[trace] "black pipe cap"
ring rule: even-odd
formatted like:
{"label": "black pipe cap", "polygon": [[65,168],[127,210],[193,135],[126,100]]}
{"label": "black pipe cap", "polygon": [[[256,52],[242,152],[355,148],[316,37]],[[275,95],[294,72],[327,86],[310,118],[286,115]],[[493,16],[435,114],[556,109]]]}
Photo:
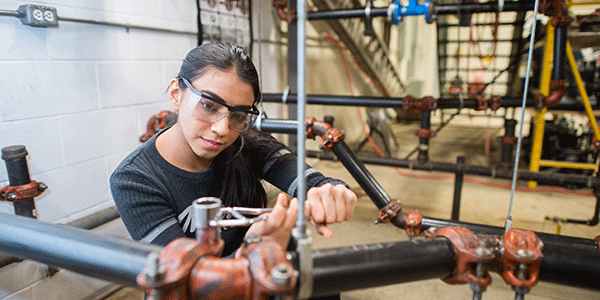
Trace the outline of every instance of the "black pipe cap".
{"label": "black pipe cap", "polygon": [[15,146],[10,146],[3,148],[2,149],[2,159],[6,161],[12,160],[21,159],[26,157],[28,153],[25,146],[23,145],[13,145]]}

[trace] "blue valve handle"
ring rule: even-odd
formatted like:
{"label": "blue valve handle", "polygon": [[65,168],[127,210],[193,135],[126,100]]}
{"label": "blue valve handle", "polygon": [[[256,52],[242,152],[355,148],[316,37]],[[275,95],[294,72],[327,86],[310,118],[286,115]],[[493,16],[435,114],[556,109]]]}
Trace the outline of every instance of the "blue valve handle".
{"label": "blue valve handle", "polygon": [[401,6],[399,0],[395,0],[396,9],[394,13],[394,22],[396,25],[399,24],[401,17],[408,16],[413,16],[424,15],[427,23],[430,23],[429,16],[429,10],[430,4],[429,0],[425,0],[423,4],[418,4],[418,0],[409,0],[409,4],[406,6]]}

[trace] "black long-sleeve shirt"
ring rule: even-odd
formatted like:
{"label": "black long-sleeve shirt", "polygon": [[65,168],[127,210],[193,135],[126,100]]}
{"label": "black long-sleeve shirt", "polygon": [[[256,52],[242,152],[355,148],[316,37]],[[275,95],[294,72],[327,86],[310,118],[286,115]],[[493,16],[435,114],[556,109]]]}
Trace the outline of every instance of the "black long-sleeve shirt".
{"label": "black long-sleeve shirt", "polygon": [[[210,192],[211,181],[214,177],[215,163],[208,170],[201,172],[189,172],[173,166],[160,155],[155,145],[156,137],[163,132],[154,136],[124,159],[111,176],[110,185],[112,194],[120,215],[128,231],[133,239],[149,243],[164,245],[179,237],[194,237],[195,228],[192,219],[192,202],[196,199],[207,196],[220,197]],[[258,145],[253,145],[252,141],[246,141],[243,151],[246,155],[250,155],[253,170],[262,170],[260,177],[293,197],[297,197],[298,182],[296,174],[296,157],[281,144],[267,153]],[[226,244],[222,255],[229,255],[240,246],[248,228],[224,228],[221,235]],[[326,177],[309,166],[305,173],[307,189],[328,183],[346,185],[342,181]]]}

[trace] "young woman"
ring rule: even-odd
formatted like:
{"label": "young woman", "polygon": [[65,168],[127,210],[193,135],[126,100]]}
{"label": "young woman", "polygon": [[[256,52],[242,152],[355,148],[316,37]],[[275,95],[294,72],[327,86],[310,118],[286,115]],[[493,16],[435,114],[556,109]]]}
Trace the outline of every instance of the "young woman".
{"label": "young woman", "polygon": [[[183,63],[177,77],[171,80],[167,93],[171,106],[178,114],[178,122],[154,136],[128,156],[113,173],[110,180],[112,194],[123,221],[133,239],[145,242],[164,245],[179,237],[193,237],[195,229],[191,220],[191,203],[198,198],[208,196],[220,198],[225,206],[262,207],[266,205],[266,193],[259,179],[266,180],[293,197],[297,196],[296,158],[288,149],[270,136],[253,129],[252,125],[258,114],[257,106],[261,96],[257,71],[245,51],[240,47],[228,43],[217,42],[202,45],[190,51]],[[331,236],[331,230],[325,225],[347,220],[353,215],[357,196],[341,181],[326,177],[309,166],[305,174],[308,192],[305,205],[306,219],[312,221],[320,234]],[[273,236],[285,249],[297,218],[298,202],[295,198],[288,203],[286,194],[280,192],[273,210],[265,221],[258,222],[247,228],[224,228],[221,235],[225,242],[224,256],[232,255],[242,242],[245,235]]]}

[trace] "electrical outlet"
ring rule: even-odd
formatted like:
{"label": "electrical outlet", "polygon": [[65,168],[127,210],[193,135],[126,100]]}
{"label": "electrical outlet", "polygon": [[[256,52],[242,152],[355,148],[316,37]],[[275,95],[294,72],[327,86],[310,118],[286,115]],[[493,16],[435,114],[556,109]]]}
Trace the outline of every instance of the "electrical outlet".
{"label": "electrical outlet", "polygon": [[57,12],[56,8],[47,6],[29,4],[19,6],[20,18],[23,24],[36,27],[58,27],[58,19]]}

